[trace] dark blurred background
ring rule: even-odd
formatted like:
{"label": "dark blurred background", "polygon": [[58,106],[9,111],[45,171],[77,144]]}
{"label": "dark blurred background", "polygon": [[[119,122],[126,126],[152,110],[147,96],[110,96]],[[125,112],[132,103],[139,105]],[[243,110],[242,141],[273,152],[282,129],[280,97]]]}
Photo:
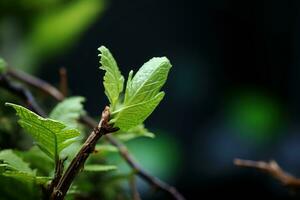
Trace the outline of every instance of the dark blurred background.
{"label": "dark blurred background", "polygon": [[[279,197],[292,198],[296,195],[268,176],[254,170],[237,168],[232,163],[234,158],[265,160],[275,159],[286,170],[300,177],[300,97],[298,89],[300,85],[300,2],[296,0],[248,0],[174,1],[162,0],[102,1],[90,0],[90,5],[76,5],[78,12],[74,10],[66,14],[55,11],[55,19],[45,18],[44,14],[51,16],[50,10],[56,4],[48,0],[44,0],[44,5],[21,7],[9,6],[9,1],[1,0],[2,6],[0,37],[0,53],[11,65],[35,74],[55,84],[59,81],[58,71],[63,65],[68,70],[69,82],[72,95],[81,95],[87,97],[86,109],[96,117],[107,102],[102,86],[102,73],[98,68],[97,48],[101,45],[107,46],[113,53],[125,77],[131,69],[137,70],[145,61],[155,56],[167,56],[173,65],[165,90],[167,95],[159,107],[146,122],[147,127],[157,135],[155,140],[144,139],[128,145],[143,166],[154,174],[173,184],[189,199],[200,199],[207,195],[211,198],[220,195],[224,198],[261,197],[272,198]],[[45,27],[39,24],[46,22],[51,25]],[[66,5],[72,1],[61,1]],[[68,23],[70,32],[65,30]],[[43,36],[47,33],[52,36]],[[144,187],[142,182],[140,188]],[[69,18],[64,22],[65,17]]]}

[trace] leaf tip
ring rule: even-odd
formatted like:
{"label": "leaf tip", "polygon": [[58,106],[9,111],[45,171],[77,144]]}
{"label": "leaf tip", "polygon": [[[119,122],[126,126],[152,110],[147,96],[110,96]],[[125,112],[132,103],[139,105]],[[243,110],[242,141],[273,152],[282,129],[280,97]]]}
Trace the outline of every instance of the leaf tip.
{"label": "leaf tip", "polygon": [[103,45],[101,45],[98,49],[98,51],[102,52],[103,50],[107,50],[107,48]]}
{"label": "leaf tip", "polygon": [[11,107],[19,106],[13,103],[7,102],[3,105]]}
{"label": "leaf tip", "polygon": [[130,70],[129,75],[128,77],[132,77],[132,76],[134,72],[133,70]]}
{"label": "leaf tip", "polygon": [[109,52],[108,48],[107,48],[103,45],[101,45],[98,49],[99,52],[101,52],[97,55],[100,57],[107,52]]}
{"label": "leaf tip", "polygon": [[169,67],[170,69],[172,66],[172,65],[169,59],[165,56],[163,56],[162,58],[161,56],[162,63],[167,64]]}
{"label": "leaf tip", "polygon": [[163,98],[165,96],[165,92],[163,91],[160,92],[156,95],[161,97],[159,98]]}

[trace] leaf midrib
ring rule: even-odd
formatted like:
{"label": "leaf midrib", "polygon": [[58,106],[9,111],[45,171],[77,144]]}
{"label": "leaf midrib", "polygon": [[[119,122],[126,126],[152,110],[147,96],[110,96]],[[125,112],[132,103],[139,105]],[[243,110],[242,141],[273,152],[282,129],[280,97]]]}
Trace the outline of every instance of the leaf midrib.
{"label": "leaf midrib", "polygon": [[[136,91],[130,98],[127,102],[124,102],[125,106],[129,104],[130,106],[130,104],[134,98],[141,89],[143,86],[144,88],[145,83],[153,76],[154,72],[156,72],[160,67],[161,66],[164,64],[165,64],[166,61],[163,62],[154,70],[152,72],[148,77],[148,79],[141,84],[141,85]],[[131,90],[132,88],[132,83],[137,74],[135,74],[135,75],[132,79],[130,85]],[[154,95],[153,99],[155,97]],[[144,100],[143,102],[145,102]],[[129,94],[129,91],[128,92]]]}
{"label": "leaf midrib", "polygon": [[129,108],[130,108],[134,107],[139,106],[148,102],[154,99],[161,93],[163,92],[160,92],[153,97],[148,100],[144,101],[142,101],[142,102],[127,106],[122,107],[122,108],[111,113],[113,115]]}

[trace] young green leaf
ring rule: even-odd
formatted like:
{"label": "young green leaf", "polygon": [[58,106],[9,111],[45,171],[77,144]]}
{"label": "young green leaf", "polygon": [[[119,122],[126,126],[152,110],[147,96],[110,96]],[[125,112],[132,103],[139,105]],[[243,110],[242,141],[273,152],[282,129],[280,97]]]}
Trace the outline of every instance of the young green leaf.
{"label": "young green leaf", "polygon": [[112,165],[107,165],[93,164],[89,164],[84,166],[84,171],[97,172],[108,171],[112,170],[116,170],[117,168],[116,166]]}
{"label": "young green leaf", "polygon": [[123,90],[124,78],[121,74],[121,73],[113,56],[109,50],[106,47],[102,46],[98,49],[100,52],[100,62],[101,66],[100,69],[105,70],[104,83],[105,93],[108,98],[110,103],[111,103],[111,108],[113,111],[115,107],[118,102],[119,96],[120,94]]}
{"label": "young green leaf", "polygon": [[143,126],[145,125],[143,124],[141,124],[137,126],[132,128],[125,132],[121,130],[116,133],[115,136],[122,141],[128,141],[139,137],[143,137],[154,138],[155,136],[155,134],[151,132]]}
{"label": "young green leaf", "polygon": [[57,120],[63,122],[70,127],[74,128],[78,128],[78,120],[80,116],[80,115],[84,113],[83,107],[83,103],[85,100],[85,98],[83,97],[77,96],[75,97],[71,97],[67,98],[61,102],[57,104],[53,110],[51,112],[49,116],[49,118]]}
{"label": "young green leaf", "polygon": [[43,118],[31,111],[19,105],[14,104],[10,103],[6,103],[7,106],[11,106],[16,110],[17,114],[20,118],[19,123],[36,141],[41,150],[45,153],[51,158],[55,160],[59,159],[59,154],[63,149],[67,147],[71,144],[76,141],[78,135],[80,135],[79,131],[75,129],[69,128],[64,123],[50,119]]}
{"label": "young green leaf", "polygon": [[117,118],[113,118],[112,122],[116,124],[114,125],[119,128],[124,131],[128,131],[130,129],[143,122],[154,110],[163,98],[164,96],[164,92],[160,92],[153,98],[147,101],[135,104],[128,106],[124,106],[119,112],[116,117]]}
{"label": "young green leaf", "polygon": [[113,146],[114,145],[104,144],[98,144],[97,146],[96,144],[95,151],[96,152],[101,152],[99,153],[110,152],[118,152],[118,151],[117,147]]}
{"label": "young green leaf", "polygon": [[114,125],[122,130],[126,131],[142,123],[154,110],[163,98],[164,96],[164,92],[160,92],[161,87],[165,84],[171,65],[169,61],[165,56],[160,58],[153,58],[146,62],[135,75],[132,79],[133,72],[130,72],[129,77],[127,83],[124,102],[122,106],[116,111],[112,112],[113,118],[111,122],[116,124]]}
{"label": "young green leaf", "polygon": [[25,161],[25,162],[30,163],[30,167],[37,170],[37,173],[44,176],[47,176],[53,171],[54,167],[55,164],[54,164],[52,159],[50,158],[39,149],[38,146],[34,146],[29,149],[30,150],[22,151],[14,151],[17,155]]}
{"label": "young green leaf", "polygon": [[51,177],[42,176],[38,176],[32,175],[25,173],[17,171],[10,171],[3,174],[3,175],[7,177],[11,177],[23,182],[28,182],[32,183],[32,182],[39,185],[42,185],[46,183],[51,180]]}
{"label": "young green leaf", "polygon": [[171,65],[169,61],[166,57],[156,57],[151,59],[142,66],[132,79],[132,81],[129,77],[129,84],[127,84],[126,93],[124,103],[126,106],[131,105],[147,101],[157,95],[161,88],[166,82]]}
{"label": "young green leaf", "polygon": [[29,166],[29,164],[25,162],[11,150],[4,150],[0,151],[0,163],[1,161],[0,168],[0,174],[4,176],[14,178],[20,181],[27,182],[34,182],[38,184],[43,184],[50,180],[50,178],[48,177],[37,177],[36,175],[36,171],[31,169]]}
{"label": "young green leaf", "polygon": [[0,159],[3,163],[2,162],[2,167],[5,166],[11,170],[13,171],[17,171],[25,173],[32,175],[34,175],[35,174],[33,170],[31,168],[30,170],[29,164],[25,162],[11,150],[4,150],[0,151]]}

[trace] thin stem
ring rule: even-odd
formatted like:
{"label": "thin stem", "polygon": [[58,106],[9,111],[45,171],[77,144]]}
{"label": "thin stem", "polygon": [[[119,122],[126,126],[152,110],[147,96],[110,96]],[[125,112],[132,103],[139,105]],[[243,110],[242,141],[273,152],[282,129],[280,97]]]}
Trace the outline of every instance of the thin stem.
{"label": "thin stem", "polygon": [[45,81],[40,79],[36,77],[21,71],[17,70],[13,68],[8,68],[7,73],[9,76],[13,78],[21,81],[40,90],[53,97],[57,100],[60,101],[64,99],[64,95],[57,89],[50,84]]}
{"label": "thin stem", "polygon": [[131,189],[132,195],[132,199],[135,200],[141,200],[141,198],[137,188],[136,177],[134,173],[133,173],[129,180],[129,184]]}
{"label": "thin stem", "polygon": [[241,167],[253,168],[264,172],[271,175],[271,176],[279,181],[285,186],[293,188],[300,188],[300,179],[296,178],[283,170],[280,167],[277,163],[276,161],[265,162],[263,161],[255,161],[249,160],[235,159],[234,162],[235,165]]}
{"label": "thin stem", "polygon": [[33,96],[30,91],[20,85],[11,82],[11,81],[7,75],[5,74],[1,74],[0,77],[0,87],[4,88],[17,96],[22,99],[29,109],[35,112],[41,114],[39,115],[43,116],[47,115],[45,113],[40,107],[35,100]]}

